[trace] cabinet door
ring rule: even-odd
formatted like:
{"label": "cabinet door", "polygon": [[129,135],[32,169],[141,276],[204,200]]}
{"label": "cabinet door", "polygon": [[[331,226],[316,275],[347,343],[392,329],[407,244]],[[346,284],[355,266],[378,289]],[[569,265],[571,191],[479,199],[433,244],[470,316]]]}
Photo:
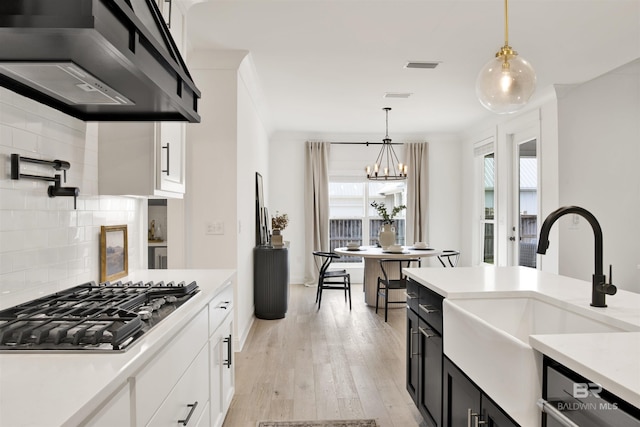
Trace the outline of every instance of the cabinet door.
{"label": "cabinet door", "polygon": [[171,122],[160,122],[157,124],[156,145],[158,160],[158,165],[156,169],[157,183],[158,190],[180,193],[184,193],[185,189],[185,129],[183,123]]}
{"label": "cabinet door", "polygon": [[420,364],[419,368],[420,374],[420,383],[418,395],[419,399],[418,403],[418,407],[423,416],[428,423],[437,426],[441,425],[442,383],[442,349],[443,351],[442,337],[424,321],[420,319],[419,333],[419,342]]}
{"label": "cabinet door", "polygon": [[222,346],[223,358],[221,378],[222,400],[222,405],[223,413],[226,413],[231,403],[235,390],[235,377],[234,373],[235,367],[234,363],[233,340],[233,327],[232,316],[229,315],[222,327],[223,332],[222,341]]}
{"label": "cabinet door", "polygon": [[517,427],[518,425],[509,417],[496,405],[485,395],[483,393],[482,400],[482,415],[481,421],[485,422],[484,426],[493,427]]}
{"label": "cabinet door", "polygon": [[480,414],[481,404],[481,392],[456,366],[445,357],[443,361],[443,426],[450,427],[454,427],[465,426],[474,424],[474,418]]}
{"label": "cabinet door", "polygon": [[211,423],[212,427],[221,427],[224,420],[222,409],[221,383],[222,365],[223,343],[218,333],[210,342],[210,383],[211,387],[210,394],[210,401]]}
{"label": "cabinet door", "polygon": [[98,413],[87,421],[81,424],[84,427],[109,427],[118,426],[125,427],[131,425],[130,396],[128,382],[123,388],[118,391],[115,395],[105,403],[102,406]]}
{"label": "cabinet door", "polygon": [[406,387],[413,401],[418,404],[419,370],[419,326],[417,314],[412,310],[408,308],[407,311],[407,321],[406,364]]}
{"label": "cabinet door", "polygon": [[212,350],[211,355],[210,379],[211,387],[211,401],[212,425],[215,427],[221,426],[229,407],[235,391],[235,382],[233,352],[233,336],[232,332],[233,324],[232,320],[233,316],[230,312],[222,324],[213,335],[210,341],[210,345]]}

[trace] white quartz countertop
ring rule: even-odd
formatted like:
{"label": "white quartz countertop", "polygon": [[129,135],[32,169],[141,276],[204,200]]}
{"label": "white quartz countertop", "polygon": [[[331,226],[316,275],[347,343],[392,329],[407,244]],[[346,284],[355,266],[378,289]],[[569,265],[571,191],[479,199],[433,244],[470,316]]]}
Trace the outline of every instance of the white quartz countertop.
{"label": "white quartz countertop", "polygon": [[141,270],[120,280],[145,281],[197,281],[200,291],[168,317],[146,333],[124,353],[70,353],[66,354],[52,353],[0,353],[0,426],[14,427],[27,426],[31,427],[76,426],[103,401],[116,391],[125,379],[134,374],[204,307],[210,300],[216,296],[224,285],[234,278],[235,270]]}
{"label": "white quartz countertop", "polygon": [[607,308],[590,307],[592,283],[524,267],[458,267],[454,268],[410,268],[405,270],[409,277],[446,298],[454,299],[469,298],[489,298],[533,296],[629,332],[538,335],[530,335],[529,342],[532,347],[607,389],[635,406],[640,407],[640,294],[618,289],[617,295],[606,296]]}

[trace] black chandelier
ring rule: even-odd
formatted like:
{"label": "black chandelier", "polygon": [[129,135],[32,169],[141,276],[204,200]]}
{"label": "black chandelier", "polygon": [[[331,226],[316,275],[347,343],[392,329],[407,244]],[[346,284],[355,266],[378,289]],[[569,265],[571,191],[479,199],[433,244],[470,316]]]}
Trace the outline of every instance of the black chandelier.
{"label": "black chandelier", "polygon": [[392,146],[388,133],[388,112],[392,109],[389,107],[382,108],[384,109],[386,116],[386,133],[385,137],[382,141],[382,147],[373,166],[373,171],[369,164],[366,168],[367,178],[370,180],[378,180],[382,181],[391,180],[405,180],[407,177],[407,165],[400,162]]}

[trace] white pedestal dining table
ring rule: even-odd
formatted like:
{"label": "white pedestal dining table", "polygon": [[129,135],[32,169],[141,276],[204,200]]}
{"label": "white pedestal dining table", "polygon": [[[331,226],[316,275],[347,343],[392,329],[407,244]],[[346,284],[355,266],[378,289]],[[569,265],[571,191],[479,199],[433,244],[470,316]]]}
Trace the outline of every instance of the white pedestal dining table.
{"label": "white pedestal dining table", "polygon": [[[399,259],[422,258],[437,256],[442,254],[442,250],[430,248],[421,249],[417,249],[411,246],[403,246],[402,252],[392,252],[384,250],[380,247],[368,246],[362,246],[356,249],[352,249],[344,247],[337,248],[333,251],[337,254],[347,256],[355,256],[364,258],[364,274],[363,285],[365,297],[365,304],[375,307],[377,296],[377,278],[383,276],[378,259]],[[390,300],[397,301],[401,301],[405,296],[406,290],[390,290]],[[394,268],[390,278],[397,278],[398,271]],[[390,305],[389,308],[404,308],[404,306],[398,305]]]}

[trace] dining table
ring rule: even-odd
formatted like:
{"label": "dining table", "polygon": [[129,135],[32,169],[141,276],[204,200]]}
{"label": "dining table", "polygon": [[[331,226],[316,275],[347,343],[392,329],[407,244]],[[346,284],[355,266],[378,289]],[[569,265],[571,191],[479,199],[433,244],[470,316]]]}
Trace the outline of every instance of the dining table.
{"label": "dining table", "polygon": [[[442,250],[428,247],[424,248],[416,248],[412,246],[402,246],[402,250],[396,251],[390,251],[377,246],[361,246],[357,248],[340,247],[333,250],[337,254],[347,256],[355,256],[364,258],[364,274],[363,283],[365,303],[370,306],[375,307],[377,298],[377,279],[383,275],[379,261],[381,259],[406,259],[434,257],[442,254]],[[400,289],[396,290],[391,290],[389,294],[391,300],[396,301],[400,301],[406,297],[405,290]],[[396,269],[392,269],[390,278],[397,278],[398,273]],[[404,306],[398,305],[390,305],[389,308],[404,308]]]}

